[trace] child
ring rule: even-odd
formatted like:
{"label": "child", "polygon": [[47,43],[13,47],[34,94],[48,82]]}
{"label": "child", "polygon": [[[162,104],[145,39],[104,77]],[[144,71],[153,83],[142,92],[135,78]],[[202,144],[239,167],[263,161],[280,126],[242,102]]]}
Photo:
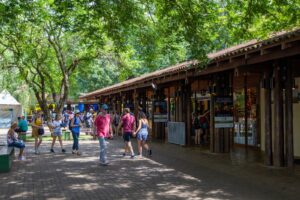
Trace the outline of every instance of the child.
{"label": "child", "polygon": [[53,147],[56,141],[57,136],[63,153],[65,153],[66,152],[64,148],[63,149],[62,138],[62,134],[61,127],[65,126],[64,125],[61,120],[61,117],[58,113],[55,117],[55,119],[52,124],[53,132],[53,136],[50,152],[54,153]]}

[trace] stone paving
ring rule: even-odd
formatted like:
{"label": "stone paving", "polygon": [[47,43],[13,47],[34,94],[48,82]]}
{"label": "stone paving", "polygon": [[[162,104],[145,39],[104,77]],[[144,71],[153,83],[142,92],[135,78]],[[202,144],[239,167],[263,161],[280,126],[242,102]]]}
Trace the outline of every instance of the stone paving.
{"label": "stone paving", "polygon": [[0,174],[0,199],[75,199],[152,199],[249,199],[299,199],[300,193],[299,189],[300,183],[298,169],[293,170],[270,168],[256,162],[244,162],[242,158],[231,159],[230,155],[216,154],[211,154],[200,148],[185,148],[175,145],[159,143],[151,143],[154,154],[152,158],[133,159],[121,156],[123,144],[121,137],[108,141],[108,154],[110,165],[105,167],[98,165],[99,148],[97,141],[80,141],[80,147],[83,154],[79,156],[71,154],[71,141],[64,142],[68,153],[61,153],[57,142],[54,154],[49,152],[50,142],[42,143],[41,154],[36,156],[33,152],[33,143],[27,143],[26,153],[27,161],[14,161],[11,172]]}

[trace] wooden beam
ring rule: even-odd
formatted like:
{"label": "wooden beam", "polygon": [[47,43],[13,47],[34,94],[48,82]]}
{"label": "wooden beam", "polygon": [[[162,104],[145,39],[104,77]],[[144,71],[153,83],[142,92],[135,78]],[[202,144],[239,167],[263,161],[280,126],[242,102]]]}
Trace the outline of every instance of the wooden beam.
{"label": "wooden beam", "polygon": [[271,72],[269,71],[265,71],[264,79],[265,85],[265,91],[264,95],[265,103],[265,119],[264,124],[265,122],[265,164],[269,166],[273,165],[273,159],[272,140],[272,112],[271,93],[270,80],[272,77]]}
{"label": "wooden beam", "polygon": [[287,57],[296,55],[300,55],[300,46],[295,46],[286,49],[280,50],[282,49],[277,49],[273,51],[270,51],[270,53],[256,56],[254,56],[248,59],[246,63],[250,65],[269,61],[271,60],[275,60]]}
{"label": "wooden beam", "polygon": [[194,73],[194,77],[197,76],[201,76],[216,73],[225,71],[234,69],[235,68],[239,66],[245,65],[246,64],[245,59],[237,59],[239,60],[235,60],[230,63],[227,63],[219,66],[219,67],[215,65],[211,67],[205,69],[201,71]]}
{"label": "wooden beam", "polygon": [[[282,49],[277,49],[273,51],[264,49],[264,53],[260,55],[254,55],[248,58],[247,60],[243,57],[239,57],[239,59],[233,59],[232,62],[221,64],[223,63],[211,63],[209,67],[201,71],[194,73],[194,76],[198,76],[211,74],[219,72],[225,71],[236,68],[237,67],[245,65],[251,65],[265,62],[273,60],[296,55],[300,55],[300,46],[293,46],[288,48]],[[269,53],[265,52],[268,51]]]}
{"label": "wooden beam", "polygon": [[275,140],[274,149],[274,165],[278,167],[283,167],[284,165],[284,131],[283,120],[284,122],[283,115],[283,96],[282,87],[281,72],[281,68],[277,62],[274,66],[275,84],[274,96],[275,114],[275,135],[274,142]]}
{"label": "wooden beam", "polygon": [[283,42],[281,44],[281,49],[284,50],[284,49],[292,47],[292,44],[291,43]]}

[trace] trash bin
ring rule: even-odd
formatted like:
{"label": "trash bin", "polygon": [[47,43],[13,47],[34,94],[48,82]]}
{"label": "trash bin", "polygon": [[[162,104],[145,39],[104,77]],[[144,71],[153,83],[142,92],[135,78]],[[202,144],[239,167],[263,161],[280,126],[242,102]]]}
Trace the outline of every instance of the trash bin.
{"label": "trash bin", "polygon": [[70,140],[71,139],[71,135],[70,137],[71,133],[71,132],[66,130],[62,130],[63,139],[66,140]]}
{"label": "trash bin", "polygon": [[25,142],[27,138],[26,136],[26,132],[22,132],[19,134],[19,138]]}

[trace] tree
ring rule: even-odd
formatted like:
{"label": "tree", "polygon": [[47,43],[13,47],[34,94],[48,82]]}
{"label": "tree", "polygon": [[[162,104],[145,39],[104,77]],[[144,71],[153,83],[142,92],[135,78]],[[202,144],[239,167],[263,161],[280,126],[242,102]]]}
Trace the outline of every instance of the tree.
{"label": "tree", "polygon": [[[17,68],[20,75],[34,92],[38,102],[45,113],[49,113],[47,106],[49,95],[56,106],[56,112],[60,112],[71,91],[73,95],[123,80],[186,60],[197,59],[205,63],[207,53],[233,45],[249,39],[266,37],[270,32],[299,26],[300,5],[299,1],[293,0],[272,1],[264,0],[235,1],[231,0],[184,0],[176,1],[154,0],[108,0],[104,1],[86,0],[9,0],[2,0],[0,4],[0,52],[2,56],[1,65],[7,69]],[[88,83],[86,79],[92,79]]]}
{"label": "tree", "polygon": [[88,38],[85,31],[79,27],[80,23],[77,21],[85,11],[79,6],[79,3],[68,3],[64,1],[57,3],[48,4],[47,1],[39,1],[35,2],[27,1],[16,1],[14,2],[6,2],[1,4],[1,8],[7,12],[2,17],[1,24],[0,43],[2,47],[5,60],[2,64],[6,68],[16,67],[19,71],[22,77],[34,92],[40,106],[47,117],[49,116],[48,101],[48,94],[52,94],[52,100],[56,105],[56,112],[60,113],[68,97],[70,85],[70,78],[78,67],[87,64],[99,54],[97,45],[100,41],[95,41]]}

